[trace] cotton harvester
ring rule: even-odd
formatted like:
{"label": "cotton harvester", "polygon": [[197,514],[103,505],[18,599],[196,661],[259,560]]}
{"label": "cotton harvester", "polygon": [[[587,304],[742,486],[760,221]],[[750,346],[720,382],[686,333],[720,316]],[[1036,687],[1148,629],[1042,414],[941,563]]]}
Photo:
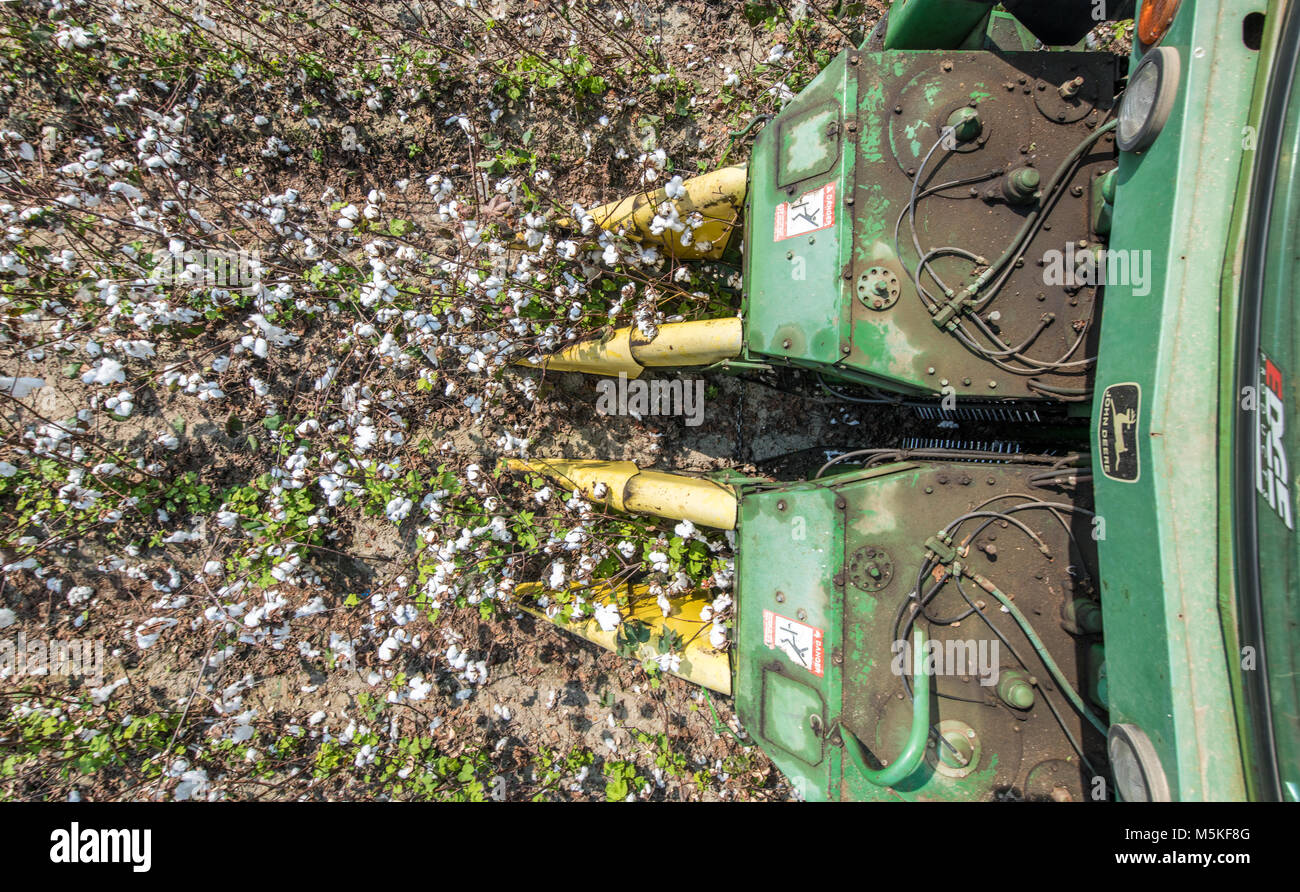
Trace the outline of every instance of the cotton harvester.
{"label": "cotton harvester", "polygon": [[[738,318],[664,324],[652,339],[625,328],[545,357],[545,369],[637,377],[647,369],[803,369],[827,381],[910,398],[1019,411],[1042,408],[1088,420],[1086,451],[1065,443],[1050,456],[867,448],[835,458],[810,481],[786,483],[728,473],[691,478],[612,461],[512,460],[511,471],[543,473],[609,507],[735,531],[735,629],[725,652],[699,634],[707,599],[686,593],[666,616],[635,582],[589,586],[588,599],[621,602],[624,620],[644,624],[646,653],[667,635],[684,643],[677,674],[732,697],[745,729],[808,799],[1300,799],[1300,652],[1294,630],[1300,584],[1289,461],[1297,342],[1292,313],[1300,97],[1292,96],[1300,21],[1293,4],[1218,0],[1144,0],[1126,12],[1087,2],[897,1],[862,46],[846,50],[758,133],[749,163],[689,180],[676,206],[705,220],[685,247],[650,226],[668,194],[644,193],[591,212],[598,224],[688,260],[743,256],[743,303]],[[1136,16],[1131,57],[1083,49],[1099,11]],[[618,633],[578,620],[570,629],[613,648]]]}

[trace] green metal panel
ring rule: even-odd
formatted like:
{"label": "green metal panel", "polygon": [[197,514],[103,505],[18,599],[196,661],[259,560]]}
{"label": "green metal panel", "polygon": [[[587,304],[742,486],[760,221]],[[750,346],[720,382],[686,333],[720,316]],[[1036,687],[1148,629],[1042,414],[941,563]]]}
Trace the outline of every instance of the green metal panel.
{"label": "green metal panel", "polygon": [[[911,394],[992,400],[1044,398],[1044,388],[1085,389],[1092,338],[1079,347],[1096,314],[1097,287],[1045,280],[1039,265],[1017,263],[983,314],[1008,344],[1027,344],[1025,352],[1043,363],[1068,355],[1073,367],[1015,373],[963,347],[951,332],[940,329],[913,283],[911,271],[919,261],[906,220],[899,231],[899,219],[917,193],[916,227],[922,251],[950,245],[994,259],[1012,243],[1029,210],[1004,198],[1001,176],[1007,169],[1052,171],[1100,125],[1112,103],[1116,70],[1112,55],[1077,53],[903,52],[865,53],[853,49],[843,54],[759,136],[750,166],[745,263],[745,347],[747,360],[801,366],[830,376]],[[1093,243],[1090,182],[1110,167],[1113,148],[1103,139],[1064,183],[1046,222],[1025,248],[1027,258]],[[954,151],[933,151],[950,115],[979,111],[982,130]],[[951,287],[972,281],[978,265],[950,253],[930,260]],[[1084,80],[1078,98],[1060,98],[1057,87],[1077,77]],[[820,228],[793,219],[794,209],[820,216]],[[963,184],[928,195],[918,190],[953,180]]]}
{"label": "green metal panel", "polygon": [[[850,251],[852,227],[842,205],[844,183],[851,177],[854,161],[853,141],[840,138],[846,123],[845,111],[856,104],[856,78],[848,78],[847,54],[842,54],[823,70],[772,126],[765,128],[756,142],[750,165],[750,193],[747,201],[744,316],[747,348],[761,354],[779,353],[812,364],[831,364],[839,360],[848,341],[849,320],[841,298],[840,270]],[[778,233],[777,220],[793,219],[796,226]],[[794,235],[802,227],[809,227],[805,233]]]}
{"label": "green metal panel", "polygon": [[[1245,795],[1218,597],[1217,537],[1220,533],[1220,494],[1216,486],[1218,451],[1215,420],[1220,371],[1217,291],[1243,148],[1242,131],[1258,57],[1242,43],[1242,19],[1262,6],[1254,2],[1203,0],[1183,5],[1162,45],[1178,50],[1183,68],[1178,100],[1162,133],[1143,154],[1121,154],[1110,249],[1151,252],[1151,293],[1141,294],[1135,283],[1108,286],[1094,399],[1094,489],[1106,534],[1099,546],[1111,721],[1134,723],[1145,731],[1157,749],[1175,799],[1239,799]],[[1121,470],[1103,457],[1102,442],[1118,437],[1136,448],[1136,474]],[[1131,428],[1116,427],[1112,408],[1136,407]]]}
{"label": "green metal panel", "polygon": [[961,47],[974,36],[983,35],[985,21],[995,3],[982,3],[969,0],[895,0],[889,7],[885,44],[888,49],[955,49]]}
{"label": "green metal panel", "polygon": [[[1044,466],[903,462],[782,487],[742,486],[736,554],[738,621],[734,687],[739,718],[805,798],[847,800],[1051,798],[1064,792],[1076,800],[1091,796],[1092,781],[1043,701],[1022,713],[998,705],[995,689],[964,673],[935,678],[930,715],[937,734],[955,725],[970,730],[979,750],[968,770],[955,775],[938,770],[934,746],[913,772],[887,787],[870,782],[845,750],[860,741],[870,768],[898,757],[912,730],[912,707],[895,670],[895,622],[900,607],[914,588],[929,536],[990,498],[1009,508],[1027,501]],[[1034,619],[1037,632],[1077,690],[1087,691],[1096,670],[1080,656],[1092,652],[1095,635],[1070,631],[1062,621],[1066,605],[1095,596],[1095,556],[1080,520],[1066,524],[1041,509],[1036,518],[1021,515],[1038,529],[1047,554],[1017,530],[994,525],[975,538],[967,565],[996,579]],[[999,651],[988,628],[977,619],[928,627],[927,636],[949,648],[982,639],[1003,672],[1018,669],[1010,652]],[[1103,741],[1063,704],[1063,721],[1101,764]],[[1007,617],[994,611],[994,620],[1032,662],[1032,650]],[[952,615],[962,604],[950,586],[933,605],[937,614]],[[1072,493],[1037,490],[1054,503],[1076,502]],[[1077,504],[1088,505],[1086,490]]]}
{"label": "green metal panel", "polygon": [[[829,716],[814,711],[814,704],[835,704],[839,697],[839,679],[830,662],[829,643],[838,639],[842,614],[839,595],[831,580],[843,565],[843,521],[831,490],[807,483],[748,495],[741,500],[737,531],[737,609],[735,695],[738,713],[751,733],[758,735],[770,757],[807,799],[826,800],[833,776],[838,779],[838,753],[823,759],[808,737],[812,733],[811,714],[824,730]],[[785,644],[785,628],[800,631],[794,644]],[[820,631],[821,639],[807,642],[804,629]],[[793,720],[795,727],[781,727]]]}

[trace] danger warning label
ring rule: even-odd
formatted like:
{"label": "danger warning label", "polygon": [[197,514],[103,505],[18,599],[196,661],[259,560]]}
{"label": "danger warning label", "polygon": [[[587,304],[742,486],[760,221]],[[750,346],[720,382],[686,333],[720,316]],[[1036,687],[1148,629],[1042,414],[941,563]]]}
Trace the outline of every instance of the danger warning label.
{"label": "danger warning label", "polygon": [[824,675],[823,633],[821,629],[806,624],[774,613],[765,609],[763,613],[764,643],[770,649],[780,650],[792,661],[819,677]]}
{"label": "danger warning label", "polygon": [[831,181],[818,189],[806,192],[795,201],[782,203],[777,206],[775,214],[774,242],[803,235],[830,227],[834,222],[835,182]]}

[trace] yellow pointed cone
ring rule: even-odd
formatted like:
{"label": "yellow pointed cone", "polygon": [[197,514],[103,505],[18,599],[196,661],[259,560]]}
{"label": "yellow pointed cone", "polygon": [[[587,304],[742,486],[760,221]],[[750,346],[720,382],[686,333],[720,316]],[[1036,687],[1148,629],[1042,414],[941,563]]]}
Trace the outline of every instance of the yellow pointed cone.
{"label": "yellow pointed cone", "polygon": [[[514,589],[515,604],[526,612],[614,652],[619,652],[619,628],[623,629],[624,655],[642,661],[660,656],[666,631],[676,646],[671,649],[681,658],[676,670],[665,666],[665,671],[717,692],[731,695],[731,673],[728,653],[712,649],[709,637],[711,622],[701,619],[701,610],[713,600],[704,593],[690,591],[669,599],[670,615],[665,617],[660,606],[645,584],[611,583],[606,581],[589,585],[571,584],[569,591],[582,596],[589,606],[585,617],[567,621],[529,604],[548,592],[540,583],[523,583]],[[618,604],[620,597],[624,603],[619,606],[620,626],[606,632],[591,615],[591,608],[598,604]]]}
{"label": "yellow pointed cone", "polygon": [[582,341],[544,358],[539,364],[520,359],[519,364],[559,371],[572,371],[613,376],[624,374],[630,379],[637,379],[646,367],[684,367],[708,365],[741,355],[743,343],[743,325],[740,316],[663,324],[653,339],[645,339],[628,327],[616,329],[609,336]]}
{"label": "yellow pointed cone", "polygon": [[[664,188],[637,194],[593,209],[590,214],[597,225],[609,231],[620,232],[641,243],[662,246],[671,256],[684,260],[721,258],[737,226],[737,220],[743,207],[747,188],[747,167],[738,164],[685,180],[682,184],[686,194],[672,202],[682,220],[697,212],[705,221],[694,230],[691,245],[681,245],[681,233],[669,229],[657,235],[651,231],[652,222],[662,204],[670,200]],[[560,220],[561,225],[572,225],[572,221]]]}
{"label": "yellow pointed cone", "polygon": [[509,473],[531,472],[541,474],[578,490],[587,498],[620,511],[650,515],[676,520],[688,520],[699,525],[722,529],[734,529],[737,515],[737,495],[731,486],[704,478],[640,469],[633,462],[615,461],[547,459],[508,459],[504,465]]}
{"label": "yellow pointed cone", "polygon": [[525,359],[518,360],[518,364],[533,367],[539,367],[554,371],[566,371],[615,376],[623,373],[630,379],[637,379],[644,369],[633,357],[630,341],[631,328],[616,329],[609,337],[588,339],[574,344],[546,357],[538,364]]}

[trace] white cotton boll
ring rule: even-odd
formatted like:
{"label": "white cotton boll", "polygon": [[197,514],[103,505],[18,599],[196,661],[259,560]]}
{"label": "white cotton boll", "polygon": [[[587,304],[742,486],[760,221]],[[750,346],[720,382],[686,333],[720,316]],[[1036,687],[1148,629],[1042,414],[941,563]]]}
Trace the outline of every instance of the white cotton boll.
{"label": "white cotton boll", "polygon": [[670,568],[670,564],[667,555],[662,552],[656,551],[651,551],[647,557],[652,564],[652,570],[656,572],[669,572]]}
{"label": "white cotton boll", "polygon": [[136,627],[134,635],[137,646],[142,650],[147,649],[155,643],[165,629],[178,626],[178,621],[170,618],[154,617]]}
{"label": "white cotton boll", "polygon": [[82,383],[106,386],[125,382],[125,374],[123,366],[119,362],[107,357],[103,357],[96,366],[81,375]]}
{"label": "white cotton boll", "polygon": [[721,621],[715,621],[710,630],[709,637],[711,646],[715,649],[720,649],[724,647],[727,642],[727,632],[725,626]]}
{"label": "white cotton boll", "polygon": [[270,123],[269,117],[259,114],[252,119],[256,127],[263,127]]}
{"label": "white cotton boll", "polygon": [[13,477],[17,472],[18,468],[14,465],[6,461],[0,461],[0,477],[4,477],[6,478]]}
{"label": "white cotton boll", "polygon": [[355,449],[359,452],[363,452],[369,449],[376,443],[378,435],[376,429],[370,425],[361,425],[356,430],[356,436],[354,442]]}
{"label": "white cotton boll", "polygon": [[690,520],[684,519],[674,527],[674,531],[676,535],[684,539],[690,538],[696,531],[695,525]]}
{"label": "white cotton boll", "polygon": [[12,609],[6,608],[0,608],[0,628],[6,628],[15,624],[16,620],[16,614]]}
{"label": "white cotton boll", "polygon": [[680,672],[681,660],[681,655],[674,653],[666,653],[655,656],[655,659],[660,670],[672,673]]}
{"label": "white cotton boll", "polygon": [[386,515],[391,522],[396,523],[401,523],[409,514],[413,506],[413,501],[408,498],[399,497],[394,498],[387,503],[385,510]]}
{"label": "white cotton boll", "polygon": [[0,392],[5,393],[17,399],[25,398],[35,390],[45,386],[44,379],[33,377],[18,377],[0,376]]}
{"label": "white cotton boll", "polygon": [[223,574],[224,567],[221,562],[213,560],[205,563],[203,570],[206,575],[214,576]]}
{"label": "white cotton boll", "polygon": [[380,646],[378,650],[378,656],[381,661],[387,662],[392,660],[400,648],[400,643],[390,634]]}
{"label": "white cotton boll", "polygon": [[616,605],[610,604],[601,604],[595,606],[593,613],[595,619],[603,631],[608,632],[614,631],[622,621],[621,615]]}
{"label": "white cotton boll", "polygon": [[668,198],[675,201],[683,198],[687,195],[681,175],[676,175],[665,184],[664,188]]}
{"label": "white cotton boll", "polygon": [[121,391],[116,396],[108,398],[104,404],[106,409],[115,415],[121,418],[129,417],[134,409],[133,398],[131,393],[127,391]]}

